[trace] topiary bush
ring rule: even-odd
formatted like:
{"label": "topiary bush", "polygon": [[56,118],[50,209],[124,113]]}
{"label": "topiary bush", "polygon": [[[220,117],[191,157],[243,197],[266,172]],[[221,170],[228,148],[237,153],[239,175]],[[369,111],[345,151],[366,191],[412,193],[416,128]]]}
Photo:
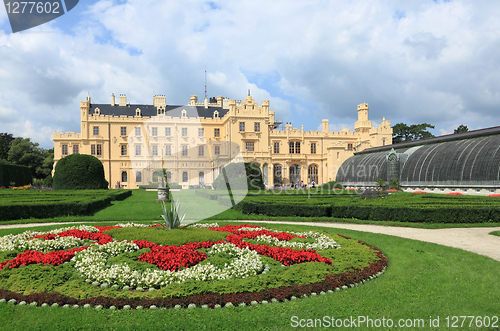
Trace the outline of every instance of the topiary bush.
{"label": "topiary bush", "polygon": [[82,154],[73,154],[65,157],[57,162],[52,184],[54,189],[108,189],[108,183],[105,179],[103,166],[100,160],[93,156]]}
{"label": "topiary bush", "polygon": [[[258,164],[254,163],[244,163],[244,167],[239,163],[230,163],[224,167],[225,173],[226,171],[227,178],[232,180],[230,183],[230,190],[242,190],[246,189],[251,190],[264,190],[265,186],[263,182],[261,169]],[[222,172],[216,179],[213,183],[213,187],[217,190],[226,190],[226,183]]]}

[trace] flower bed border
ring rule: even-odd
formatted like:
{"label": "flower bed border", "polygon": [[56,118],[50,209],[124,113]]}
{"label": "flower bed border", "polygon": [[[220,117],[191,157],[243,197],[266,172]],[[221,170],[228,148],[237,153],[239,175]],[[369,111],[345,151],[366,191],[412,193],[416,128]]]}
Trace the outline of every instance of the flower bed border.
{"label": "flower bed border", "polygon": [[[41,292],[28,295],[0,289],[0,298],[2,302],[31,304],[36,301],[36,306],[49,305],[61,307],[67,305],[82,307],[109,308],[121,309],[134,308],[140,309],[144,307],[155,308],[193,308],[197,306],[208,308],[215,308],[242,305],[252,305],[256,303],[262,303],[293,300],[305,296],[312,296],[356,286],[380,275],[388,267],[388,261],[380,249],[358,240],[358,243],[365,245],[376,251],[379,260],[372,261],[370,265],[361,270],[349,271],[339,274],[330,274],[321,282],[303,285],[293,285],[267,289],[257,292],[246,292],[221,294],[217,293],[197,294],[184,297],[145,299],[98,297],[82,299],[77,299],[54,292]],[[350,239],[352,238],[338,234],[343,238]]]}

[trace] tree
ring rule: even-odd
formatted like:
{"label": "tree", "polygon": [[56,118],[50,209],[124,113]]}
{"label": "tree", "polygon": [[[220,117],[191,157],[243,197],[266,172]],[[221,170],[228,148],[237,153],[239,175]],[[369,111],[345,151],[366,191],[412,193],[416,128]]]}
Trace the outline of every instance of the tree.
{"label": "tree", "polygon": [[427,123],[417,124],[411,125],[409,126],[403,123],[398,123],[392,127],[393,129],[393,144],[423,139],[434,137],[434,135],[426,130],[429,128],[434,128],[436,127]]}
{"label": "tree", "polygon": [[82,154],[73,154],[65,157],[56,163],[55,173],[53,179],[53,189],[108,189],[108,183],[105,179],[103,166],[100,160],[93,156]]}
{"label": "tree", "polygon": [[454,134],[462,133],[467,132],[469,131],[468,127],[465,125],[462,124],[460,125],[454,130]]}
{"label": "tree", "polygon": [[43,149],[39,147],[39,144],[32,142],[30,138],[16,137],[12,142],[8,154],[8,161],[13,163],[17,165],[23,165],[28,167],[32,170],[33,177],[38,178],[36,170],[39,167],[41,167],[44,159]]}
{"label": "tree", "polygon": [[7,160],[8,156],[8,151],[6,146],[5,145],[4,141],[1,138],[0,141],[0,160]]}
{"label": "tree", "polygon": [[7,148],[7,153],[10,148],[11,144],[14,139],[13,134],[5,133],[0,133],[0,137],[3,142],[5,147]]}

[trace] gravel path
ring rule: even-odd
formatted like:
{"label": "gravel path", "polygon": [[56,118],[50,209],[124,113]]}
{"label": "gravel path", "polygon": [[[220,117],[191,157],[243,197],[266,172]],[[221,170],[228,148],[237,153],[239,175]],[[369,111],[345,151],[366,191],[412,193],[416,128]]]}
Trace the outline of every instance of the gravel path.
{"label": "gravel path", "polygon": [[[259,223],[282,224],[305,225],[344,229],[383,234],[434,243],[447,246],[461,249],[483,255],[494,259],[500,262],[500,236],[488,235],[493,231],[500,231],[500,227],[453,228],[441,229],[428,229],[372,225],[333,223],[295,222],[273,221],[256,221],[244,220],[231,222],[246,222]],[[58,223],[41,223],[0,225],[0,229],[17,228],[25,228],[37,226],[57,225],[76,224],[73,222],[62,222]]]}

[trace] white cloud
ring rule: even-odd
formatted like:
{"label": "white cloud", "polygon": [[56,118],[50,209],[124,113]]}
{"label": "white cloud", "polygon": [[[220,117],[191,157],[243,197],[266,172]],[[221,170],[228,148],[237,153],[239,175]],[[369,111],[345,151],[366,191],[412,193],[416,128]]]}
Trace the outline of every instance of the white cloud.
{"label": "white cloud", "polygon": [[[150,103],[153,93],[166,94],[168,104],[185,104],[191,94],[204,95],[204,72],[207,67],[209,96],[221,95],[234,99],[245,99],[248,88],[256,101],[270,100],[277,119],[315,129],[322,118],[329,118],[336,131],[344,125],[352,126],[356,118],[356,105],[366,101],[370,106],[370,119],[379,121],[384,117],[394,123],[405,122],[410,124],[427,122],[446,132],[457,123],[477,128],[497,125],[500,121],[500,61],[497,55],[500,49],[500,3],[493,1],[454,0],[449,2],[393,1],[310,1],[292,2],[283,0],[242,2],[223,0],[211,3],[195,1],[188,2],[128,0],[81,2],[70,13],[75,22],[62,28],[57,20],[26,32],[11,34],[9,29],[0,32],[0,133],[16,129],[15,135],[32,132],[50,147],[51,131],[79,131],[79,103],[89,92],[96,103],[108,103],[111,93],[126,93],[129,101],[135,103]],[[0,13],[0,24],[7,25],[5,13]],[[32,131],[21,129],[30,122]]]}

